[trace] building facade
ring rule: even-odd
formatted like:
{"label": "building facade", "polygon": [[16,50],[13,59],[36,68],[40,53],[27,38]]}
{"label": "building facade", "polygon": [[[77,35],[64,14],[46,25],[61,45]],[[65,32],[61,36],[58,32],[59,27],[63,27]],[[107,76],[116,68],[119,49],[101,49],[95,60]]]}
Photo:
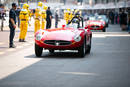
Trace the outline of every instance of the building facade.
{"label": "building facade", "polygon": [[[130,0],[0,0],[0,3],[5,3],[10,6],[10,3],[15,2],[19,4],[20,5],[23,3],[28,3],[32,5],[29,7],[35,7],[36,9],[36,3],[40,1],[44,2],[47,6],[58,7],[56,6],[60,7],[60,6],[64,8],[70,7],[71,8],[78,8],[82,6],[83,9],[108,9],[119,8],[130,7]],[[34,4],[31,4],[32,3]]]}
{"label": "building facade", "polygon": [[94,5],[101,4],[107,5],[108,4],[110,8],[111,6],[117,8],[130,7],[130,0],[94,0]]}
{"label": "building facade", "polygon": [[11,5],[14,1],[17,5],[18,4],[18,0],[0,0],[0,4],[4,4],[6,9],[13,7]]}

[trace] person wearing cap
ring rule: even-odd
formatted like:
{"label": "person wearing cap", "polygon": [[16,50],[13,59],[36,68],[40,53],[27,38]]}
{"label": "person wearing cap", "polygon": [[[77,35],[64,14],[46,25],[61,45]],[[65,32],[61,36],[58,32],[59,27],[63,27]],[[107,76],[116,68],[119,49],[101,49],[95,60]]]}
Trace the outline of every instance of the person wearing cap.
{"label": "person wearing cap", "polygon": [[35,20],[34,25],[35,26],[34,29],[34,33],[35,33],[40,29],[41,25],[41,8],[43,5],[41,1],[40,3],[39,1],[38,6],[35,10],[34,17]]}
{"label": "person wearing cap", "polygon": [[15,48],[16,47],[13,42],[14,36],[15,36],[16,22],[16,14],[15,10],[16,12],[16,7],[17,7],[16,3],[12,3],[12,7],[9,12],[9,26],[10,30],[9,43],[9,48]]}
{"label": "person wearing cap", "polygon": [[21,9],[19,17],[20,19],[20,29],[19,42],[26,42],[25,39],[27,33],[28,25],[29,21],[28,23],[29,19],[29,16],[27,8],[27,4],[24,4],[22,10]]}
{"label": "person wearing cap", "polygon": [[46,21],[46,11],[48,7],[44,5],[43,8],[43,10],[41,12],[41,19],[42,17],[41,24],[41,29],[45,29]]}

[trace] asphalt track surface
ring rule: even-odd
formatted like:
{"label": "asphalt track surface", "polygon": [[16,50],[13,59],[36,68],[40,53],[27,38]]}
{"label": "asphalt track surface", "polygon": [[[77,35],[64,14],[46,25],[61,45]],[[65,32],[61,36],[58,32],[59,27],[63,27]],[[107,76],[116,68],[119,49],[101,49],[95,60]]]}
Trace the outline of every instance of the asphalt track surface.
{"label": "asphalt track surface", "polygon": [[[39,58],[35,56],[34,51],[34,44],[33,42],[27,45],[22,47],[24,48],[18,49],[16,47],[15,51],[9,52],[10,54],[7,53],[7,50],[4,55],[0,55],[0,87],[130,87],[130,68],[129,70],[130,63],[130,35],[125,32],[120,31],[119,27],[116,25],[110,25],[110,27],[108,28],[106,33],[100,32],[93,32],[92,45],[91,53],[87,55],[83,58],[78,57],[77,53],[73,51],[57,51],[53,54],[51,54],[46,50],[43,51],[43,55]],[[26,44],[28,43],[30,42],[26,42]]]}

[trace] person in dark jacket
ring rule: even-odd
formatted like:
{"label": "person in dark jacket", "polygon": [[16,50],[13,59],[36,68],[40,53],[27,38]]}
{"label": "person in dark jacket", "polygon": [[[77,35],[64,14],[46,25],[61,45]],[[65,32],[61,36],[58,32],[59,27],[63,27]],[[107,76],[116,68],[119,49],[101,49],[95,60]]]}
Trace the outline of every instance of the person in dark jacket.
{"label": "person in dark jacket", "polygon": [[128,32],[130,35],[130,9],[128,12]]}
{"label": "person in dark jacket", "polygon": [[10,30],[9,43],[9,47],[11,48],[15,48],[16,47],[13,42],[14,36],[15,36],[16,22],[16,6],[17,8],[16,3],[12,3],[12,9],[10,9],[9,14],[9,26]]}
{"label": "person in dark jacket", "polygon": [[122,13],[120,15],[120,24],[122,28],[122,30],[126,30],[127,22],[127,15],[123,10]]}
{"label": "person in dark jacket", "polygon": [[111,21],[111,24],[114,24],[114,15],[113,11],[110,11],[109,13],[109,17]]}
{"label": "person in dark jacket", "polygon": [[119,16],[117,11],[116,13],[115,11],[115,23],[118,24],[118,16]]}
{"label": "person in dark jacket", "polygon": [[51,27],[52,15],[51,10],[50,12],[50,8],[49,6],[46,12],[47,15],[46,20],[47,24],[46,22],[46,29],[52,28]]}

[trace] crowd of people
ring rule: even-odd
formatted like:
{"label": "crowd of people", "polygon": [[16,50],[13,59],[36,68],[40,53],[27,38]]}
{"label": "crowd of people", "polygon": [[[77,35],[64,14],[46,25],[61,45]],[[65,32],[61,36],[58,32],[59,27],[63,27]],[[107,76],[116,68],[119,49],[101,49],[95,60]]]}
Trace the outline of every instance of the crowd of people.
{"label": "crowd of people", "polygon": [[129,12],[125,12],[125,10],[121,10],[120,13],[111,11],[109,13],[109,17],[111,24],[120,24],[123,29],[124,31],[124,27],[122,27],[122,25],[127,25],[129,21]]}
{"label": "crowd of people", "polygon": [[51,28],[52,17],[52,13],[51,12],[50,7],[48,7],[42,4],[44,3],[40,2],[39,1],[38,6],[35,10],[31,10],[30,11],[29,6],[26,2],[22,7],[23,8],[17,7],[16,3],[12,3],[12,7],[9,12],[9,23],[10,33],[9,42],[9,46],[10,48],[14,48],[16,47],[13,42],[13,41],[15,34],[16,25],[16,21],[18,22],[18,26],[20,29],[19,42],[26,42],[25,40],[27,32],[28,26],[32,25],[30,23],[32,16],[34,19],[34,33],[40,29],[47,29]]}
{"label": "crowd of people", "polygon": [[109,10],[103,11],[102,10],[97,13],[100,15],[106,15],[109,19],[109,23],[113,25],[114,24],[120,24],[121,29],[124,31],[124,30],[128,31],[129,34],[130,32],[130,27],[129,29],[130,23],[130,7],[129,9],[125,9],[123,8],[118,11],[120,12],[115,11],[114,9],[112,10],[113,9]]}
{"label": "crowd of people", "polygon": [[[11,48],[15,48],[15,46],[13,42],[14,34],[15,36],[16,21],[18,22],[18,27],[20,27],[19,43],[20,42],[26,42],[25,40],[27,32],[28,26],[30,26],[30,22],[32,17],[34,18],[34,33],[38,31],[40,29],[47,29],[51,28],[52,18],[52,13],[50,7],[48,7],[42,4],[44,3],[40,2],[39,1],[38,6],[35,10],[31,10],[30,11],[29,6],[26,2],[23,6],[21,10],[21,8],[16,6],[16,3],[13,3],[12,5],[12,9],[10,9],[9,16],[9,24],[10,32],[9,47]],[[65,21],[66,19],[66,24],[70,24],[69,23],[74,16],[74,13],[79,13],[80,16],[81,14],[79,10],[71,11],[71,9],[67,9],[66,11],[65,9],[64,16]],[[56,9],[55,14],[55,28],[59,27],[58,26],[59,16],[58,9]]]}
{"label": "crowd of people", "polygon": [[121,9],[119,13],[115,11],[111,10],[108,14],[109,20],[111,24],[120,24],[122,30],[124,31],[124,30],[128,31],[129,34],[130,32],[130,26],[129,28],[130,24],[130,9],[124,10],[126,9]]}

